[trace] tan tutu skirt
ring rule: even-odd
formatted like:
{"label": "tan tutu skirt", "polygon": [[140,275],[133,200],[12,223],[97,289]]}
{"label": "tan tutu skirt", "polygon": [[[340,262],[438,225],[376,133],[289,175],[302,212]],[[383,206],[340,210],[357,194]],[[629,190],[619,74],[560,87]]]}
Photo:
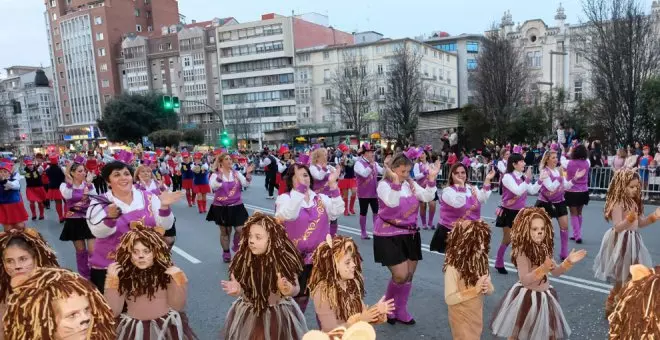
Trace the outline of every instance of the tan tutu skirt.
{"label": "tan tutu skirt", "polygon": [[630,276],[630,266],[634,264],[642,264],[648,267],[652,267],[653,263],[649,251],[645,246],[639,233],[633,230],[620,232],[615,232],[613,227],[604,234],[599,252],[595,258],[593,268],[596,278],[600,280],[623,283],[628,281]]}
{"label": "tan tutu skirt", "polygon": [[285,298],[281,300],[275,305],[270,306],[259,315],[256,314],[251,304],[242,298],[238,298],[233,304],[228,312],[222,334],[221,339],[232,340],[300,340],[308,330],[304,316],[299,307],[292,298]]}
{"label": "tan tutu skirt", "polygon": [[520,340],[555,339],[563,339],[570,337],[571,331],[559,304],[555,290],[551,287],[546,291],[540,292],[527,289],[518,281],[505,295],[491,323],[493,334],[499,337],[513,337]]}
{"label": "tan tutu skirt", "polygon": [[178,312],[174,310],[170,310],[167,315],[151,320],[137,320],[125,314],[120,315],[117,328],[118,340],[193,340],[198,339],[188,324],[188,320],[187,315],[183,312]]}

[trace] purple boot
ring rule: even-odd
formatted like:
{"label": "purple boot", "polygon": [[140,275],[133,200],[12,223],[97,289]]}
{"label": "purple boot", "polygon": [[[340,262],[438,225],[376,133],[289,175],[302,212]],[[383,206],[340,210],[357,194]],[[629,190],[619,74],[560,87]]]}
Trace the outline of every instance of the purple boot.
{"label": "purple boot", "polygon": [[89,255],[87,250],[82,250],[84,251],[76,252],[76,261],[78,273],[83,277],[89,280],[90,278],[90,269],[88,259],[89,261]]}
{"label": "purple boot", "polygon": [[240,234],[235,232],[234,231],[233,240],[233,244],[231,249],[234,253],[238,252],[240,244]]}
{"label": "purple boot", "polygon": [[361,238],[364,239],[370,239],[370,238],[367,233],[366,224],[366,218],[368,217],[360,215],[359,220],[361,231]]}
{"label": "purple boot", "polygon": [[231,261],[231,255],[230,251],[223,251],[223,256],[222,254],[223,262],[226,263],[230,263]]}
{"label": "purple boot", "polygon": [[416,323],[412,315],[408,312],[407,307],[408,300],[411,292],[412,286],[412,282],[407,282],[399,286],[399,295],[397,301],[395,313],[397,321],[404,324],[409,325],[413,325]]}
{"label": "purple boot", "polygon": [[504,264],[504,256],[508,247],[508,245],[501,244],[498,250],[496,259],[495,264],[495,269],[501,274],[508,274],[508,272],[505,267]]}
{"label": "purple boot", "polygon": [[567,258],[568,254],[568,240],[569,236],[568,234],[568,230],[561,230],[560,228],[560,239],[561,243],[560,254],[561,261],[563,261]]}
{"label": "purple boot", "polygon": [[330,225],[329,232],[332,237],[334,237],[337,235],[338,225],[338,221],[336,220],[332,221],[331,220]]}

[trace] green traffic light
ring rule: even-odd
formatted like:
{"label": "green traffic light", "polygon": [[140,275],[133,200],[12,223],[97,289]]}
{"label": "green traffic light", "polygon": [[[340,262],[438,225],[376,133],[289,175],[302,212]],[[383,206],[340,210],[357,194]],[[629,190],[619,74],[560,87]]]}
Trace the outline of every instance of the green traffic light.
{"label": "green traffic light", "polygon": [[171,110],[173,107],[172,97],[168,96],[163,96],[163,106],[165,110]]}

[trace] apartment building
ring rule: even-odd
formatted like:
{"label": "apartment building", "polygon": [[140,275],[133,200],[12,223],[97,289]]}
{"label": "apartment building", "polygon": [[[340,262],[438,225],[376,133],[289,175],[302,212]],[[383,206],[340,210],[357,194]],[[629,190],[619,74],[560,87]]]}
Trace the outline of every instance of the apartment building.
{"label": "apartment building", "polygon": [[[38,67],[20,66],[6,67],[7,78],[0,80],[0,119],[3,123],[5,129],[0,133],[0,145],[24,154],[31,154],[45,145],[57,143],[60,139],[57,133],[57,122],[58,110],[53,88],[48,76],[52,77],[52,68],[42,69]],[[11,104],[13,99],[21,104],[22,113],[14,114]]]}

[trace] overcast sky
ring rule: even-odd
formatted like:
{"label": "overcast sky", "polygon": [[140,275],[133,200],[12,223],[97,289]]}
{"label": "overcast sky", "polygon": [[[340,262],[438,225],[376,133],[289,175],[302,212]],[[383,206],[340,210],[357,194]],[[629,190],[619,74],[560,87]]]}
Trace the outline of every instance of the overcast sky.
{"label": "overcast sky", "polygon": [[[297,14],[309,12],[317,12],[329,16],[330,24],[338,29],[350,32],[371,30],[379,32],[390,38],[412,37],[437,31],[445,31],[453,35],[463,33],[481,33],[489,28],[492,23],[499,22],[504,11],[510,10],[515,23],[541,18],[549,25],[554,25],[554,17],[560,1],[550,0],[523,1],[519,0],[407,0],[403,1],[387,0],[376,1],[360,0],[333,0],[329,1],[287,0],[278,1],[266,0],[233,1],[229,0],[179,0],[179,12],[187,17],[188,22],[193,19],[200,21],[208,20],[214,17],[235,17],[240,23],[259,20],[261,14],[273,12],[284,15],[290,15],[293,10]],[[46,66],[50,63],[44,19],[44,0],[0,0],[0,11],[3,15],[0,21],[0,68],[16,65]],[[561,1],[566,11],[567,23],[578,23],[582,17],[580,0]],[[650,10],[651,0],[641,0]]]}

